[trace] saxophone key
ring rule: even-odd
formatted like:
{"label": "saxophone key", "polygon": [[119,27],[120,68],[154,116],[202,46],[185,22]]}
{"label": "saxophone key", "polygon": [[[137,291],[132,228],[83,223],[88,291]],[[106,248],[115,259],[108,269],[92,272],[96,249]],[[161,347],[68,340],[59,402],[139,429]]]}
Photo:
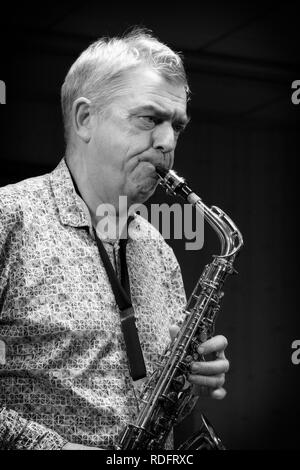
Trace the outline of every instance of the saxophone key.
{"label": "saxophone key", "polygon": [[159,400],[162,406],[166,411],[170,411],[173,408],[177,401],[177,393],[175,392],[170,392],[166,395],[161,395],[159,398]]}
{"label": "saxophone key", "polygon": [[205,342],[207,339],[208,338],[207,331],[203,330],[205,331],[202,331],[200,335],[200,339],[201,343]]}
{"label": "saxophone key", "polygon": [[178,377],[174,378],[172,382],[172,387],[173,385],[174,390],[178,392],[178,391],[182,390],[186,382],[186,379],[184,375],[179,375]]}

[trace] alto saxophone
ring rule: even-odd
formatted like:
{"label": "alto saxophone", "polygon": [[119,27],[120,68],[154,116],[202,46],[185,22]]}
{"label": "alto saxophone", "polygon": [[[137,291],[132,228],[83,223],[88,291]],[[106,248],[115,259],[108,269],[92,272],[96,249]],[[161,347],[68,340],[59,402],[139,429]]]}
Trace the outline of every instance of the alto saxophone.
{"label": "alto saxophone", "polygon": [[[143,450],[164,449],[167,439],[175,424],[188,408],[190,403],[195,400],[192,386],[187,380],[191,361],[205,360],[198,352],[198,348],[201,343],[213,336],[217,312],[220,307],[220,300],[223,295],[223,285],[228,275],[234,273],[233,262],[243,243],[242,235],[231,219],[220,209],[214,206],[208,208],[202,201],[174,171],[158,167],[156,170],[160,178],[160,182],[165,189],[172,194],[181,196],[203,214],[205,218],[216,232],[220,240],[221,246],[221,255],[214,255],[211,263],[206,266],[195,287],[187,304],[184,321],[175,339],[168,347],[162,356],[160,365],[146,382],[141,393],[140,409],[135,423],[127,425],[121,435],[116,448],[120,450]],[[179,450],[196,450],[209,449],[224,450],[224,446],[205,416],[201,414],[201,429],[180,445]]]}

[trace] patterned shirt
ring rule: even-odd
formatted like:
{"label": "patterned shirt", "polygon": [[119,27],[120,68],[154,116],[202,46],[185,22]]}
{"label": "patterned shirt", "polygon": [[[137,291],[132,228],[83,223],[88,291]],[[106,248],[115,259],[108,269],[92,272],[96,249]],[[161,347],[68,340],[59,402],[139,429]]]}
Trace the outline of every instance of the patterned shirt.
{"label": "patterned shirt", "polygon": [[[88,209],[76,192],[66,163],[63,158],[54,172],[0,188],[0,411],[0,440],[7,442],[19,435],[16,446],[21,449],[60,449],[67,441],[104,448],[113,448],[120,432],[128,422],[134,420],[137,412],[134,389],[128,368],[124,343],[120,327],[119,311],[93,235]],[[186,300],[180,270],[173,252],[156,229],[140,216],[136,215],[130,225],[127,247],[127,260],[132,299],[148,375],[152,372],[169,339],[169,325],[181,320]],[[118,256],[118,243],[103,242],[115,269],[119,273]]]}

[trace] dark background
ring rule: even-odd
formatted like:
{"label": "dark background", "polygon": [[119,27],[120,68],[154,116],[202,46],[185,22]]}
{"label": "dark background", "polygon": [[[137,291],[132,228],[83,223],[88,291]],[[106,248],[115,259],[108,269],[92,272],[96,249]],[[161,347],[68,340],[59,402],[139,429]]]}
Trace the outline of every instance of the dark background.
{"label": "dark background", "polygon": [[[217,205],[230,214],[244,235],[245,245],[236,264],[239,275],[228,280],[216,331],[227,336],[229,343],[227,354],[231,362],[226,384],[228,395],[222,402],[202,399],[195,413],[178,429],[177,440],[182,439],[196,429],[200,411],[206,412],[227,447],[233,449],[282,449],[298,447],[300,410],[299,387],[300,367],[291,363],[291,343],[300,337],[298,300],[297,257],[298,176],[297,161],[300,145],[299,127],[300,107],[291,103],[291,83],[300,78],[298,52],[300,17],[295,2],[284,2],[278,6],[264,2],[224,2],[212,0],[203,2],[126,4],[85,2],[80,6],[64,3],[59,5],[43,3],[13,7],[2,14],[0,78],[7,83],[7,104],[0,107],[0,186],[53,170],[63,155],[64,148],[60,102],[60,87],[69,68],[82,50],[99,37],[121,34],[132,25],[144,26],[177,51],[183,52],[192,92],[191,112],[192,122],[178,145],[175,168],[189,180],[190,184],[208,205]],[[194,252],[185,250],[183,241],[171,241],[181,265],[187,293],[190,294],[205,264],[219,250],[213,233],[206,229],[204,250]],[[160,188],[152,202],[161,202],[166,197]]]}

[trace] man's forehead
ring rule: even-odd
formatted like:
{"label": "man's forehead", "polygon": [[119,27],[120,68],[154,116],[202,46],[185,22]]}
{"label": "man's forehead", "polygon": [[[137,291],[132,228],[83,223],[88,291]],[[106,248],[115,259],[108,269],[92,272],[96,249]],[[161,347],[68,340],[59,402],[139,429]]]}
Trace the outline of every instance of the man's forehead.
{"label": "man's forehead", "polygon": [[187,97],[185,88],[183,84],[168,80],[154,70],[148,68],[146,69],[137,69],[128,73],[126,77],[124,77],[124,86],[127,91],[126,97],[129,105],[132,110],[138,110],[138,108],[144,108],[154,112],[173,114],[174,113],[179,114],[184,118],[186,114]]}

